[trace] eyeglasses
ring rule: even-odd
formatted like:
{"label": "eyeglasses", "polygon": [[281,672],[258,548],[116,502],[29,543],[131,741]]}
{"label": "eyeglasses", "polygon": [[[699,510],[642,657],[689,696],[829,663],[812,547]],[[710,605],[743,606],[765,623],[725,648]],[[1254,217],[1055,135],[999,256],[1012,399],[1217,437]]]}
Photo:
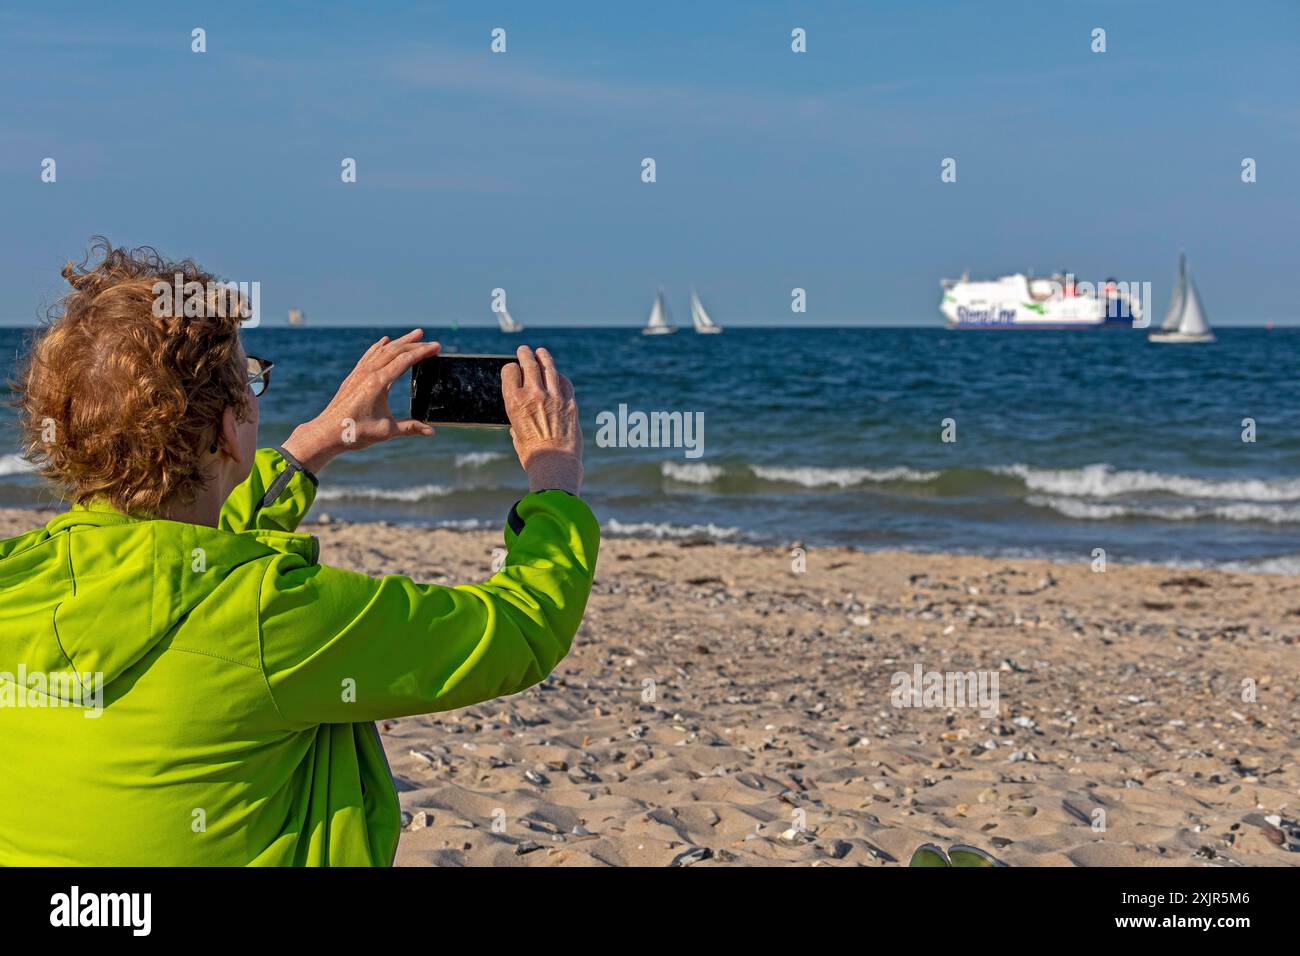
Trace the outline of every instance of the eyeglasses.
{"label": "eyeglasses", "polygon": [[255,397],[259,397],[264,394],[269,386],[270,376],[270,371],[274,366],[273,362],[257,357],[249,355],[247,359],[247,384]]}

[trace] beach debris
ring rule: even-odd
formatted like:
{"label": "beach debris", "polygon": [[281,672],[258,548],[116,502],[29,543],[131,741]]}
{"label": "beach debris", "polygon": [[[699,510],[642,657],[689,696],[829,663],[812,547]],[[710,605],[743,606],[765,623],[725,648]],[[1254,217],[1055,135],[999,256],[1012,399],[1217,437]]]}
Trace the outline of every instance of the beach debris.
{"label": "beach debris", "polygon": [[533,830],[547,833],[553,835],[563,835],[564,832],[563,828],[549,821],[538,818],[524,817],[521,822]]}
{"label": "beach debris", "polygon": [[792,846],[796,846],[808,843],[813,842],[814,838],[809,831],[795,827],[790,827],[781,833],[777,839],[782,843]]}
{"label": "beach debris", "polygon": [[676,855],[668,866],[675,867],[686,867],[712,858],[714,854],[712,850],[706,847],[695,847]]}
{"label": "beach debris", "polygon": [[515,855],[521,856],[543,849],[543,846],[537,842],[532,840],[528,840],[517,844],[514,851]]}
{"label": "beach debris", "polygon": [[1300,826],[1294,822],[1286,820],[1279,814],[1268,814],[1250,813],[1244,817],[1244,822],[1260,829],[1264,837],[1275,846],[1295,852],[1300,852],[1300,846],[1296,843],[1289,843],[1288,836],[1292,839],[1300,840]]}
{"label": "beach debris", "polygon": [[538,786],[544,786],[549,784],[549,779],[544,775],[532,769],[526,769],[523,774],[525,780]]}
{"label": "beach debris", "polygon": [[412,815],[409,825],[410,831],[417,831],[431,826],[434,822],[434,818],[433,814],[426,810],[420,810]]}
{"label": "beach debris", "polygon": [[897,863],[898,859],[886,851],[870,843],[864,841],[863,846],[872,858],[881,862],[892,863]]}
{"label": "beach debris", "polygon": [[425,768],[430,770],[435,769],[438,764],[437,758],[432,754],[422,751],[411,749],[408,754],[414,758]]}
{"label": "beach debris", "polygon": [[853,848],[853,845],[847,841],[843,840],[836,840],[831,842],[827,849],[827,853],[834,859],[844,859]]}

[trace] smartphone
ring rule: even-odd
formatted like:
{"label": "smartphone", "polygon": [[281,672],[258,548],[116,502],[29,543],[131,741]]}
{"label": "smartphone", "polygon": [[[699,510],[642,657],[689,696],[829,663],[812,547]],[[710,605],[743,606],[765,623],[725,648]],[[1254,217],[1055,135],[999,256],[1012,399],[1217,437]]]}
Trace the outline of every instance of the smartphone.
{"label": "smartphone", "polygon": [[474,355],[453,354],[436,356],[413,366],[411,385],[411,417],[431,424],[479,427],[508,427],[509,423],[502,394],[501,371],[504,366],[517,361],[514,355]]}

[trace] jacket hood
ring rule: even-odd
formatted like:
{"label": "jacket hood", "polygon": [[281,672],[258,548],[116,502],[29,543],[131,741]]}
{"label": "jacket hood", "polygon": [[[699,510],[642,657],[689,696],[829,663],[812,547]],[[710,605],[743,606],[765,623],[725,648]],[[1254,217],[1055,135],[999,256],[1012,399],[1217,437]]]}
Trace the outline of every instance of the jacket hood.
{"label": "jacket hood", "polygon": [[98,675],[103,686],[109,684],[148,653],[238,566],[277,552],[299,551],[314,561],[316,542],[311,536],[263,531],[234,534],[210,527],[172,521],[142,519],[121,514],[107,505],[76,506],[42,528],[0,543],[0,646],[0,679],[12,679],[21,672],[63,676],[50,682],[51,693],[61,697],[81,683],[77,675]]}

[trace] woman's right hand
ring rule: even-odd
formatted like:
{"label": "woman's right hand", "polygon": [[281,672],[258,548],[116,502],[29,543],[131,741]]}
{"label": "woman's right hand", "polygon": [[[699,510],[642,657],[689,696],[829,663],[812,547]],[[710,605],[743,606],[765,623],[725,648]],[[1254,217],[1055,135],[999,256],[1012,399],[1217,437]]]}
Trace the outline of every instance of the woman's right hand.
{"label": "woman's right hand", "polygon": [[578,410],[571,382],[556,370],[551,354],[543,347],[535,352],[526,345],[517,349],[517,361],[502,368],[502,389],[506,411],[511,424],[510,432],[519,461],[528,475],[530,492],[557,488],[578,495],[583,477],[582,458],[583,443]]}
{"label": "woman's right hand", "polygon": [[430,436],[435,432],[429,424],[411,419],[396,420],[389,406],[389,390],[396,380],[407,373],[413,365],[438,353],[439,343],[421,343],[423,331],[418,328],[393,341],[385,336],[371,346],[340,386],[336,394],[320,416],[297,427],[282,447],[316,475],[333,457],[347,450],[363,448],[397,437],[412,436]]}

